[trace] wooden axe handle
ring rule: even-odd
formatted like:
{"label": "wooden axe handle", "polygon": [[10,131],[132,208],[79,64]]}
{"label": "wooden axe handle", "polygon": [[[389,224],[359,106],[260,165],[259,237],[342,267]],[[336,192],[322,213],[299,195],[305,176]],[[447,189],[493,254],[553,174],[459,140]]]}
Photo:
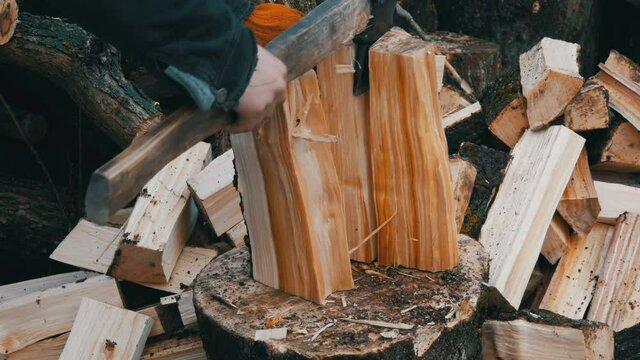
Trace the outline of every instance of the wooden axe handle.
{"label": "wooden axe handle", "polygon": [[[201,112],[194,108],[185,107],[170,115],[146,133],[138,137],[122,152],[94,172],[89,183],[85,199],[85,206],[88,220],[101,224],[105,224],[115,212],[122,208],[138,194],[146,183],[169,162],[196,144],[221,130],[230,122],[231,118],[227,112],[217,109],[207,112]],[[369,0],[327,0],[315,8],[297,23],[274,39],[266,48],[287,66],[289,80],[294,79],[311,69],[327,56],[338,46],[350,40],[364,29],[370,16],[370,7]]]}

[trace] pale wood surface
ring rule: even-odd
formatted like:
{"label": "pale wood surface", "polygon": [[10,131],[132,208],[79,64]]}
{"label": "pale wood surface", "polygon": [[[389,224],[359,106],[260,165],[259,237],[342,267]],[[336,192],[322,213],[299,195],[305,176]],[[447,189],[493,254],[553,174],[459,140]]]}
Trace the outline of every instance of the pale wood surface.
{"label": "pale wood surface", "polygon": [[174,293],[179,293],[191,286],[195,278],[204,267],[211,261],[219,255],[218,251],[214,249],[186,246],[181,253],[172,272],[168,282],[159,284],[157,283],[150,283],[136,282],[139,284],[148,287]]}
{"label": "pale wood surface", "polygon": [[585,140],[564,126],[552,126],[543,131],[527,130],[511,153],[512,159],[507,168],[505,177],[481,231],[480,240],[490,254],[492,260],[490,270],[489,285],[496,288],[514,308],[518,308],[529,278],[533,269],[556,208],[583,147]]}
{"label": "pale wood surface", "polygon": [[489,130],[499,139],[509,147],[513,148],[522,135],[529,126],[526,110],[525,100],[522,96],[518,96],[513,100],[493,119],[489,125]]}
{"label": "pale wood surface", "polygon": [[247,228],[244,220],[239,223],[226,232],[226,236],[231,244],[236,247],[245,245],[245,238],[247,234]]}
{"label": "pale wood surface", "polygon": [[12,37],[16,27],[17,23],[18,12],[18,8],[16,0],[0,0],[0,46],[6,44]]}
{"label": "pale wood surface", "polygon": [[586,148],[584,148],[581,153],[572,175],[559,202],[557,210],[574,231],[579,233],[584,236],[588,234],[596,221],[601,209],[589,166],[588,158]]}
{"label": "pale wood surface", "polygon": [[199,334],[195,333],[196,334],[190,334],[186,337],[172,338],[145,345],[144,351],[140,360],[206,360],[206,355]]}
{"label": "pale wood surface", "polygon": [[[371,108],[370,125],[374,190],[379,224],[394,217],[378,234],[378,260],[380,264],[399,265],[425,270],[436,271],[450,269],[458,264],[458,256],[455,215],[455,205],[447,152],[447,144],[440,118],[433,50],[428,43],[412,37],[403,31],[394,28],[377,41],[370,50],[370,104]],[[389,73],[390,68],[398,70]]]}
{"label": "pale wood surface", "polygon": [[244,219],[240,207],[240,199],[239,194],[235,188],[233,183],[235,175],[235,171],[233,161],[234,155],[232,150],[229,150],[213,160],[199,173],[187,181],[195,202],[203,213],[217,235],[220,236]]}
{"label": "pale wood surface", "polygon": [[107,276],[100,275],[76,283],[68,284],[29,294],[0,304],[0,353],[10,353],[21,349],[40,340],[69,331],[71,327],[82,298],[87,297],[117,306],[123,306],[116,280]]}
{"label": "pale wood surface", "polygon": [[273,117],[264,123],[251,134],[239,134],[231,137],[235,155],[245,219],[251,243],[254,277],[262,283],[316,302],[321,302],[332,292],[351,288],[353,284],[351,276],[344,211],[342,205],[342,192],[333,160],[331,144],[325,141],[330,135],[324,114],[316,75],[312,70],[288,84],[288,100],[277,109]]}
{"label": "pale wood surface", "polygon": [[634,325],[640,321],[640,296],[637,282],[640,260],[640,214],[625,213],[618,219],[613,236],[609,245],[605,261],[599,276],[592,302],[586,319],[603,322],[609,324],[615,332]]}
{"label": "pale wood surface", "polygon": [[450,159],[450,166],[453,184],[454,198],[456,205],[456,209],[455,213],[457,227],[458,233],[462,226],[464,218],[473,190],[477,173],[476,168],[469,162],[460,158]]}
{"label": "pale wood surface", "polygon": [[0,286],[0,303],[4,302],[38,291],[42,291],[51,288],[78,281],[83,281],[90,277],[98,275],[96,273],[84,271],[75,271],[77,272],[64,273],[26,281]]}
{"label": "pale wood surface", "polygon": [[474,98],[447,84],[442,89],[439,94],[440,110],[441,108],[442,126],[446,129],[451,128],[465,121],[470,119],[473,115],[481,112],[482,108],[479,102]]}
{"label": "pale wood surface", "polygon": [[182,293],[161,298],[160,301],[162,305],[177,304],[178,309],[182,324],[184,328],[191,329],[197,328],[197,322],[196,315],[193,303],[193,291],[186,291]]}
{"label": "pale wood surface", "polygon": [[[373,195],[369,143],[369,97],[368,93],[355,97],[353,93],[353,68],[355,45],[349,44],[338,47],[334,53],[317,65],[318,81],[329,134],[337,136],[339,141],[331,145],[336,169],[343,195],[343,201],[349,249],[354,248],[377,227]],[[377,240],[375,236],[351,254],[351,259],[364,262],[372,262],[376,257]]]}
{"label": "pale wood surface", "polygon": [[605,224],[596,224],[587,236],[573,234],[571,243],[567,252],[560,261],[539,307],[546,310],[562,315],[569,318],[578,320],[583,318],[591,301],[597,280],[613,234],[613,227]]}
{"label": "pale wood surface", "polygon": [[552,264],[556,264],[561,257],[568,251],[570,240],[569,226],[556,211],[553,216],[553,217],[546,234],[541,251],[541,254]]}
{"label": "pale wood surface", "polygon": [[10,360],[59,360],[60,354],[61,354],[69,336],[68,332],[54,337],[39,341],[36,343],[10,354],[7,359]]}
{"label": "pale wood surface", "polygon": [[603,86],[589,80],[581,89],[579,93],[575,97],[567,106],[564,113],[564,118],[566,126],[577,132],[601,129],[606,129],[611,124],[611,117],[609,111],[609,97],[608,92]]}
{"label": "pale wood surface", "polygon": [[566,106],[578,92],[583,84],[583,79],[579,73],[579,59],[580,45],[545,37],[531,49],[520,56],[520,67],[522,88],[523,94],[527,101],[527,118],[532,129],[541,129],[563,113]]}
{"label": "pale wood surface", "polygon": [[142,190],[123,232],[123,236],[111,270],[115,277],[135,282],[166,283],[169,279],[178,258],[195,225],[198,214],[196,207],[191,199],[186,180],[196,174],[211,161],[211,146],[207,143],[199,143],[169,163],[150,180]]}
{"label": "pale wood surface", "polygon": [[640,188],[628,185],[595,180],[594,183],[601,206],[601,210],[598,216],[598,222],[615,225],[618,217],[626,211],[640,213]]}
{"label": "pale wood surface", "polygon": [[61,360],[72,360],[83,359],[92,360],[107,359],[136,360],[140,358],[147,338],[151,329],[153,321],[150,317],[131,311],[123,309],[87,298],[83,298],[68,339],[60,357]]}
{"label": "pale wood surface", "polygon": [[621,172],[640,172],[640,132],[630,123],[625,121],[612,127],[602,148],[599,152],[597,162],[591,167],[594,169]]}
{"label": "pale wood surface", "polygon": [[600,64],[601,71],[596,75],[597,81],[605,87],[609,92],[610,106],[618,112],[633,125],[636,129],[640,130],[640,66],[615,50],[611,50],[609,56],[604,64]]}

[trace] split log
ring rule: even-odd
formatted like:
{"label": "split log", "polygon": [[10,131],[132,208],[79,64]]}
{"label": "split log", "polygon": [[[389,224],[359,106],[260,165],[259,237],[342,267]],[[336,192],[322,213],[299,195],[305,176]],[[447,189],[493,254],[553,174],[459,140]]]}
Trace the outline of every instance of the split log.
{"label": "split log", "polygon": [[60,355],[65,345],[69,335],[69,332],[43,340],[10,354],[7,360],[31,360],[35,359],[42,360],[59,360]]}
{"label": "split log", "polygon": [[576,97],[566,106],[564,114],[565,125],[574,131],[579,132],[589,131],[608,128],[611,122],[611,115],[609,109],[609,94],[605,87],[590,80],[585,83]]}
{"label": "split log", "polygon": [[614,344],[613,333],[608,326],[594,322],[582,321],[573,321],[545,312],[525,312],[512,315],[513,319],[490,320],[485,322],[482,327],[483,359],[560,359],[613,360]]}
{"label": "split log", "polygon": [[587,318],[591,320],[603,322],[609,324],[614,331],[619,331],[632,326],[640,322],[640,283],[637,279],[640,266],[640,243],[638,239],[640,235],[640,214],[626,213],[619,217],[607,251],[606,259],[597,282],[596,288]]}
{"label": "split log", "polygon": [[465,141],[476,142],[482,141],[488,133],[482,117],[482,108],[479,102],[475,98],[448,84],[443,86],[439,94],[439,99],[442,118],[442,125],[445,130],[449,153],[455,153],[459,147],[461,143]]}
{"label": "split log", "polygon": [[113,305],[123,307],[117,283],[114,279],[107,276],[97,276],[89,278],[84,281],[68,284],[38,292],[32,293],[0,304],[0,353],[8,354],[21,349],[40,340],[70,331],[82,298],[87,297]]}
{"label": "split log", "polygon": [[[440,110],[437,97],[434,55],[428,43],[412,37],[405,32],[394,28],[381,37],[370,49],[370,142],[374,192],[378,222],[391,221],[378,232],[378,263],[385,265],[401,265],[422,270],[439,271],[454,268],[458,262],[455,209],[445,134],[440,121]],[[390,73],[390,68],[399,70]]]}
{"label": "split log", "polygon": [[20,25],[9,43],[0,47],[0,64],[17,66],[29,70],[50,80],[63,88],[86,114],[91,114],[96,126],[119,145],[125,146],[139,133],[146,131],[153,122],[160,120],[162,116],[156,108],[156,104],[125,79],[120,69],[120,55],[112,48],[101,46],[100,41],[76,25],[70,24],[59,19],[20,13]]}
{"label": "split log", "polygon": [[0,303],[8,301],[34,292],[41,291],[51,288],[78,281],[82,281],[99,274],[83,271],[74,272],[59,274],[36,279],[29,280],[11,284],[0,286]]}
{"label": "split log", "polygon": [[6,44],[12,37],[15,31],[17,23],[18,11],[18,6],[15,0],[0,0],[0,46]]}
{"label": "split log", "polygon": [[570,241],[569,226],[563,218],[556,212],[553,217],[546,234],[541,251],[541,253],[550,264],[556,264],[561,257],[568,251]]}
{"label": "split log", "polygon": [[525,100],[522,94],[522,88],[520,82],[520,73],[514,70],[510,70],[494,82],[490,84],[485,94],[480,100],[484,110],[486,123],[490,132],[512,149],[529,126],[526,110]]}
{"label": "split log", "polygon": [[350,271],[344,211],[342,205],[342,196],[329,142],[335,138],[328,135],[328,126],[325,119],[316,76],[312,70],[288,84],[288,100],[276,110],[275,115],[252,133],[235,134],[231,136],[238,175],[238,187],[241,193],[242,206],[251,244],[253,275],[256,280],[271,287],[320,303],[332,292],[351,288],[353,284]]}
{"label": "split log", "polygon": [[[342,191],[348,243],[350,249],[356,248],[377,227],[373,193],[369,145],[369,97],[368,93],[353,97],[353,82],[354,44],[340,46],[334,53],[317,66],[317,72],[320,94],[327,121],[328,133],[338,137],[338,141],[331,145],[335,166]],[[377,257],[377,243],[375,234],[371,239],[351,253],[351,259],[364,262],[371,262]]]}
{"label": "split log", "polygon": [[235,171],[233,161],[234,158],[232,149],[225,152],[225,153],[211,161],[202,171],[187,181],[191,193],[196,204],[209,224],[218,236],[220,236],[244,219],[240,207],[240,199],[238,191],[235,188],[233,183],[235,175]]}
{"label": "split log", "polygon": [[146,344],[142,355],[141,360],[202,360],[206,359],[206,356],[200,335],[197,333],[188,333],[183,336],[175,337],[151,342]]}
{"label": "split log", "polygon": [[182,293],[161,298],[160,301],[161,305],[166,306],[175,305],[180,321],[181,325],[184,329],[191,330],[197,329],[198,327],[195,310],[193,302],[193,291],[186,291]]}
{"label": "split log", "polygon": [[471,199],[466,213],[461,232],[474,238],[477,238],[486,219],[487,213],[492,202],[498,187],[503,182],[504,170],[509,160],[509,154],[498,150],[481,145],[466,142],[461,145],[458,155],[463,159],[472,163],[477,170],[477,174]]}
{"label": "split log", "polygon": [[589,166],[587,153],[586,149],[583,149],[577,162],[568,184],[560,200],[557,210],[564,219],[572,228],[576,232],[584,236],[588,234],[596,221],[601,209]]}
{"label": "split log", "polygon": [[601,71],[596,76],[597,82],[605,87],[609,91],[610,106],[619,113],[637,129],[640,130],[640,66],[615,50],[611,50],[610,54],[605,63],[599,65]]}
{"label": "split log", "polygon": [[167,283],[181,253],[193,229],[198,215],[196,207],[191,199],[187,185],[187,179],[201,171],[211,160],[211,148],[209,144],[201,142],[170,162],[149,181],[142,190],[127,224],[124,228],[120,245],[110,271],[114,277],[136,282],[155,283]]}
{"label": "split log", "polygon": [[462,226],[465,214],[471,198],[475,181],[476,179],[477,171],[473,165],[469,162],[459,158],[450,159],[450,167],[451,171],[454,195],[454,199],[456,203],[455,217],[458,231],[459,232]]}
{"label": "split log", "polygon": [[[485,295],[481,283],[488,270],[488,257],[479,243],[465,236],[460,236],[460,265],[453,270],[430,274],[427,278],[423,272],[393,268],[371,267],[372,272],[358,274],[358,287],[351,290],[333,294],[333,301],[322,306],[293,297],[257,282],[251,278],[251,266],[247,248],[237,248],[221,256],[219,260],[210,264],[197,278],[194,293],[194,301],[205,349],[209,358],[264,359],[282,359],[292,357],[305,359],[316,358],[336,359],[346,356],[373,359],[399,358],[416,359],[449,357],[453,354],[464,354],[472,358],[480,354],[477,332],[481,320],[484,303],[479,300]],[[286,338],[278,340],[255,341],[256,332],[270,327],[287,327]],[[370,325],[349,322],[361,320],[373,320]]]}
{"label": "split log", "polygon": [[554,273],[553,277],[540,306],[541,309],[547,310],[569,318],[578,320],[583,318],[590,303],[595,289],[596,283],[601,271],[613,233],[613,226],[597,223],[586,237],[579,234],[573,234],[568,252],[561,259]]}
{"label": "split log", "polygon": [[629,122],[617,119],[612,122],[611,127],[594,138],[589,144],[589,154],[592,164],[592,168],[598,170],[621,172],[640,172],[640,132]]}
{"label": "split log", "polygon": [[601,210],[598,216],[598,222],[615,225],[619,216],[628,211],[636,213],[640,213],[640,187],[610,182],[598,181],[594,181],[595,186],[601,206]]}
{"label": "split log", "polygon": [[518,308],[532,270],[543,245],[544,237],[563,191],[567,184],[585,140],[564,126],[552,126],[546,130],[535,132],[528,129],[511,153],[512,159],[507,169],[504,181],[497,194],[481,232],[480,241],[488,251],[492,260],[489,281],[489,285],[496,288],[514,308]]}
{"label": "split log", "polygon": [[520,56],[520,69],[523,94],[527,102],[527,117],[531,128],[535,130],[541,129],[564,113],[564,109],[578,92],[583,84],[583,79],[579,72],[579,45],[545,37],[531,49]]}
{"label": "split log", "polygon": [[83,298],[68,339],[60,357],[61,360],[91,359],[102,359],[109,358],[127,360],[140,359],[144,345],[152,326],[153,320],[146,316],[87,298]]}

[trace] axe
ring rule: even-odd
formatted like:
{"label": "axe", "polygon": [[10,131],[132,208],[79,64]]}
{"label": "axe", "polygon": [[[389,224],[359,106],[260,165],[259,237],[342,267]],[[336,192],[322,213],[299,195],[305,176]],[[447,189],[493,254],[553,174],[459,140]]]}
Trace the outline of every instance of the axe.
{"label": "axe", "polygon": [[[217,108],[204,113],[192,107],[182,107],[148,131],[134,139],[130,145],[114,158],[95,171],[91,177],[85,198],[85,209],[89,220],[99,224],[105,224],[112,215],[138,195],[144,185],[169,162],[199,142],[215,134],[232,121],[231,114]],[[368,89],[368,48],[393,25],[396,0],[326,0],[311,11],[297,23],[270,42],[265,48],[286,64],[288,71],[287,80],[294,79],[311,69],[332,52],[336,47],[353,39],[357,46],[356,51],[354,93],[359,94]]]}

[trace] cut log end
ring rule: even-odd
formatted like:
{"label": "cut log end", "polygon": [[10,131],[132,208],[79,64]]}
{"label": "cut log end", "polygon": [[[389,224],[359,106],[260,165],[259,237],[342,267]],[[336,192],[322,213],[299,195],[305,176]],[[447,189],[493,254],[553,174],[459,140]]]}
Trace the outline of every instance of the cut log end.
{"label": "cut log end", "polygon": [[18,8],[16,0],[0,0],[0,46],[5,44],[11,39],[14,33],[17,23],[18,12]]}
{"label": "cut log end", "polygon": [[[355,358],[440,358],[452,353],[480,354],[477,326],[481,323],[483,288],[481,283],[488,270],[488,257],[479,243],[465,236],[460,236],[460,265],[451,271],[434,274],[411,270],[375,268],[376,273],[357,273],[357,287],[352,290],[335,293],[327,304],[320,305],[297,298],[259,283],[252,279],[249,253],[246,248],[237,248],[221,256],[217,261],[210,263],[195,280],[194,301],[205,348],[209,358],[219,358],[234,354],[237,359],[260,358],[281,359],[293,356],[297,358],[338,358],[347,354]],[[286,338],[279,340],[255,340],[256,330],[286,327]],[[384,323],[373,325],[352,322],[367,319]]]}

